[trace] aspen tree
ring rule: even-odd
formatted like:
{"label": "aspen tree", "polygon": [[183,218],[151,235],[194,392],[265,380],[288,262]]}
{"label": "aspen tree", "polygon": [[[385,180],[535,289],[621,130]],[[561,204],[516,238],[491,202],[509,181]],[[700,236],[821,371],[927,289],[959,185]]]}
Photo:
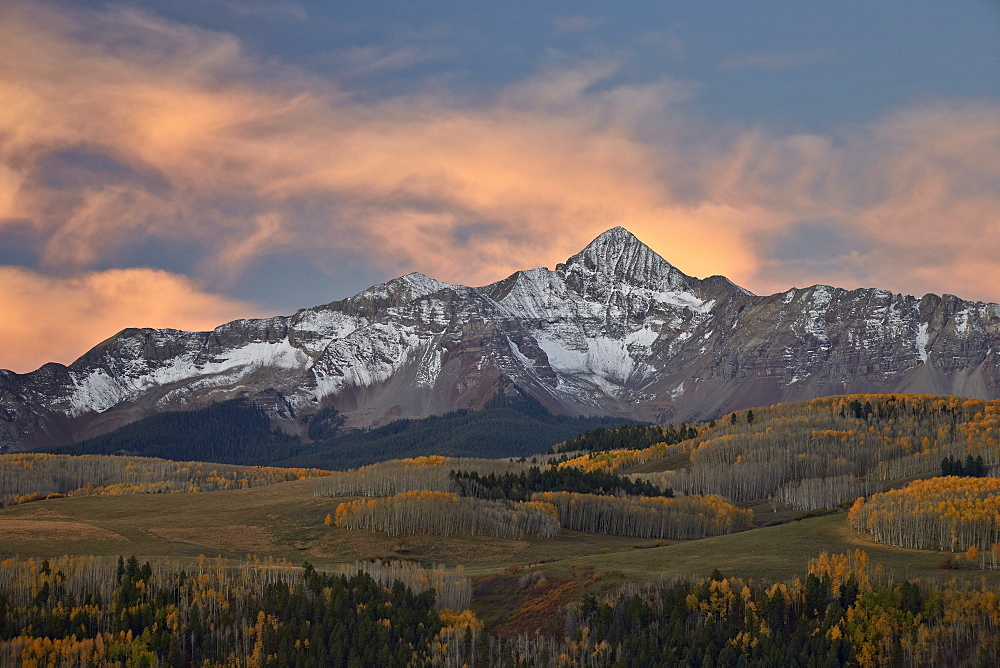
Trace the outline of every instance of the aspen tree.
{"label": "aspen tree", "polygon": [[145,494],[190,491],[211,491],[254,487],[310,477],[323,476],[331,472],[309,469],[287,469],[170,461],[150,458],[107,455],[19,454],[0,455],[0,504],[13,504],[65,496]]}

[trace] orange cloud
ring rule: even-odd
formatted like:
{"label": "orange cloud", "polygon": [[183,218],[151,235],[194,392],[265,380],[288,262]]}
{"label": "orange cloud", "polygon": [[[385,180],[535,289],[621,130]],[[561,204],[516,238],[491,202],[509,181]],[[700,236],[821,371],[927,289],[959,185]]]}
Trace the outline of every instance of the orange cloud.
{"label": "orange cloud", "polygon": [[[255,64],[230,37],[153,19],[133,11],[52,16],[22,7],[2,31],[2,60],[17,63],[18,81],[2,81],[7,91],[20,90],[22,103],[0,112],[0,132],[10,138],[0,150],[23,165],[25,174],[37,171],[54,151],[82,146],[106,154],[142,174],[154,174],[168,185],[157,190],[135,183],[87,182],[68,195],[34,180],[16,193],[12,216],[29,219],[46,230],[45,262],[88,267],[142,237],[202,241],[214,274],[233,276],[254,257],[280,248],[328,248],[334,253],[369,246],[374,260],[389,272],[419,269],[446,280],[485,284],[525,265],[551,264],[578,250],[582,241],[612,226],[624,223],[646,238],[694,239],[702,229],[718,224],[723,205],[676,206],[658,176],[669,160],[631,135],[637,125],[690,93],[670,81],[597,93],[584,92],[617,69],[614,63],[597,63],[572,70],[550,71],[500,92],[491,104],[469,106],[447,96],[422,96],[360,104],[325,86],[320,94],[304,74],[272,86],[233,74],[267,67]],[[708,249],[688,248],[685,270],[724,269],[747,260],[724,261],[746,255],[731,234]],[[304,221],[291,210],[301,201],[323,202],[326,220]],[[234,214],[217,205],[219,200],[241,200],[244,206]],[[137,35],[122,47],[105,33]],[[468,236],[471,229],[487,230],[488,234]]]}
{"label": "orange cloud", "polygon": [[167,327],[197,331],[209,330],[227,320],[252,316],[255,308],[226,297],[205,292],[190,279],[163,271],[143,268],[120,269],[88,273],[72,278],[56,278],[18,267],[0,266],[0,281],[5,295],[0,304],[0,338],[3,342],[0,367],[20,372],[30,371],[49,361],[69,363],[98,343],[127,327]]}
{"label": "orange cloud", "polygon": [[709,200],[727,201],[741,210],[755,205],[772,214],[772,224],[758,226],[755,233],[777,240],[804,221],[836,220],[838,235],[851,243],[852,252],[840,256],[818,249],[815,262],[784,262],[768,254],[767,244],[759,244],[755,254],[760,262],[747,282],[761,291],[779,291],[793,284],[827,282],[845,287],[867,286],[914,294],[950,292],[966,298],[1000,301],[1000,279],[997,272],[1000,242],[1000,104],[950,102],[916,106],[901,110],[866,126],[854,128],[837,139],[819,136],[772,136],[759,131],[746,133],[732,143],[736,150],[719,153],[709,164],[719,179],[703,178]]}

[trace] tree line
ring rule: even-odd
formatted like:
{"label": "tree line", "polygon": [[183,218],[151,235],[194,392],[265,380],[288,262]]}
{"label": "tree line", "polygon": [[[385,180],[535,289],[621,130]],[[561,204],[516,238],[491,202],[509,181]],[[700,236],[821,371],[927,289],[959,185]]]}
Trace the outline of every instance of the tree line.
{"label": "tree line", "polygon": [[372,497],[389,496],[409,491],[436,491],[498,499],[527,500],[533,491],[571,491],[610,494],[620,491],[627,494],[654,496],[672,496],[672,491],[642,480],[595,471],[584,471],[575,467],[561,465],[556,469],[556,459],[543,456],[501,459],[461,458],[433,455],[411,458],[395,459],[344,471],[332,472],[313,481],[313,494],[318,497],[366,496]]}
{"label": "tree line", "polygon": [[109,433],[66,446],[47,449],[55,454],[120,454],[178,460],[193,460],[229,464],[254,465],[269,465],[300,453],[304,446],[299,438],[272,428],[269,416],[261,409],[241,399],[233,399],[196,410],[163,412],[123,426]]}
{"label": "tree line", "polygon": [[613,427],[631,422],[625,418],[555,416],[540,406],[523,402],[503,402],[491,401],[481,410],[460,410],[418,419],[403,419],[378,427],[348,431],[341,428],[333,438],[314,441],[289,458],[272,459],[269,463],[285,466],[333,468],[339,469],[354,468],[390,459],[437,455],[452,457],[493,457],[502,458],[528,456],[545,451],[554,444],[596,427]]}
{"label": "tree line", "polygon": [[550,466],[543,469],[533,465],[526,472],[497,474],[491,473],[483,475],[476,471],[452,470],[449,474],[452,490],[461,495],[489,499],[506,499],[512,501],[528,501],[534,492],[570,492],[603,495],[661,497],[673,497],[673,490],[665,490],[645,480],[639,480],[598,471],[586,472],[576,468]]}
{"label": "tree line", "polygon": [[963,465],[962,459],[956,459],[952,454],[942,460],[941,467],[941,476],[977,477],[985,477],[988,472],[981,454],[974,459],[971,454],[967,454]]}
{"label": "tree line", "polygon": [[914,482],[903,488],[876,494],[867,499],[862,497],[856,500],[847,518],[855,530],[871,534],[877,542],[909,548],[951,551],[965,551],[975,547],[976,552],[992,553],[994,545],[1000,544],[1000,478],[969,478],[949,476]]}
{"label": "tree line", "polygon": [[471,612],[437,608],[432,587],[418,594],[397,578],[389,581],[393,566],[373,565],[384,577],[374,577],[362,567],[351,575],[323,573],[308,565],[295,569],[285,562],[265,562],[234,569],[203,560],[189,569],[168,562],[142,563],[133,556],[116,562],[88,557],[66,557],[46,561],[7,559],[0,574],[0,665],[105,665],[112,664],[182,666],[193,665],[287,666],[292,665],[337,666],[447,664],[449,645],[468,636],[470,645],[482,626]]}
{"label": "tree line", "polygon": [[677,498],[618,497],[566,492],[538,492],[531,495],[533,501],[551,504],[558,512],[559,523],[566,528],[585,532],[658,539],[687,540],[738,532],[752,528],[753,510],[740,509],[716,496],[701,497],[694,495]]}
{"label": "tree line", "polygon": [[694,580],[685,579],[633,585],[602,599],[590,595],[566,610],[562,633],[557,637],[526,635],[510,639],[490,638],[487,661],[469,663],[475,668],[497,665],[510,666],[914,666],[994,665],[1000,649],[1000,601],[993,591],[970,584],[886,580],[868,566],[867,554],[859,551],[852,554],[823,555],[809,563],[807,574],[791,582],[769,584],[726,577],[717,571],[711,577]]}
{"label": "tree line", "polygon": [[[884,482],[913,476],[939,473],[944,462],[965,462],[973,472],[986,472],[1000,460],[1000,402],[931,395],[847,395],[754,408],[752,421],[748,410],[701,430],[698,436],[671,446],[659,445],[641,450],[612,451],[585,455],[562,465],[624,473],[639,468],[647,472],[661,465],[663,470],[638,477],[686,493],[722,495],[738,503],[770,498],[783,500],[802,510],[829,507],[858,495],[866,495],[882,487]],[[677,463],[679,453],[688,452],[685,462]]]}
{"label": "tree line", "polygon": [[344,417],[333,407],[325,407],[310,415],[301,416],[307,439],[272,427],[269,416],[249,400],[235,399],[192,410],[163,412],[126,425],[109,433],[70,445],[48,449],[56,454],[119,454],[232,464],[335,469],[354,468],[388,459],[429,455],[516,457],[542,452],[554,444],[597,428],[609,428],[633,422],[624,418],[555,416],[525,393],[518,391],[515,396],[497,395],[480,410],[459,410],[420,419],[404,419],[370,429],[346,429]]}
{"label": "tree line", "polygon": [[[670,445],[698,436],[700,426],[683,423],[679,425],[628,425],[611,429],[602,427],[587,431],[574,438],[555,445],[548,453],[555,454],[566,452],[595,452],[613,450],[641,450],[660,443]],[[708,425],[700,425],[701,430]]]}
{"label": "tree line", "polygon": [[290,469],[228,465],[199,462],[183,462],[141,457],[86,455],[81,456],[30,453],[0,455],[0,506],[67,496],[116,495],[155,493],[211,491],[255,487],[298,479],[328,475],[329,472],[312,469]]}
{"label": "tree line", "polygon": [[528,535],[543,538],[555,536],[560,528],[555,508],[545,503],[493,501],[460,497],[454,494],[442,492],[413,491],[382,498],[362,499],[339,504],[330,523],[350,529],[384,532],[393,535],[427,533],[447,536],[462,533],[474,535],[490,535],[514,540]]}
{"label": "tree line", "polygon": [[433,491],[454,492],[451,474],[453,470],[473,470],[488,474],[500,474],[523,471],[536,464],[523,459],[489,459],[448,457],[432,455],[410,458],[389,460],[345,471],[334,472],[313,482],[314,496],[327,497],[356,496],[388,496],[409,491]]}
{"label": "tree line", "polygon": [[436,564],[428,568],[414,561],[384,560],[375,559],[361,561],[354,564],[339,565],[333,572],[351,577],[359,573],[365,573],[383,586],[390,587],[397,581],[401,582],[418,595],[433,589],[435,597],[435,607],[439,610],[446,609],[462,611],[471,607],[472,589],[470,578],[466,574],[463,566],[448,567],[442,564]]}

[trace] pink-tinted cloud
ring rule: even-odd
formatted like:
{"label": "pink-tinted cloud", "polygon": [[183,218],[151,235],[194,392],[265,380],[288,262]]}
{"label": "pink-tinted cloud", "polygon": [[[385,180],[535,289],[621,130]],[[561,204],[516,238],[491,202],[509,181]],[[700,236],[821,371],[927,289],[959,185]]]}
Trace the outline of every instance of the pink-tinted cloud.
{"label": "pink-tinted cloud", "polygon": [[[494,280],[523,263],[543,264],[577,249],[581,240],[617,223],[643,227],[655,221],[682,229],[692,223],[673,219],[667,189],[653,175],[664,168],[665,156],[631,136],[634,126],[688,95],[686,88],[668,81],[589,94],[587,89],[616,70],[614,62],[541,72],[536,78],[503,90],[490,102],[469,105],[449,95],[424,95],[360,104],[326,86],[318,95],[305,75],[268,86],[268,67],[260,64],[256,84],[238,74],[255,66],[231,38],[160,21],[131,11],[45,20],[24,9],[8,32],[3,59],[17,62],[21,81],[5,81],[8,91],[23,85],[23,103],[0,113],[0,131],[9,137],[4,153],[30,184],[21,188],[8,216],[29,219],[46,231],[45,261],[51,266],[87,266],[112,256],[138,237],[201,240],[217,273],[230,276],[255,255],[281,248],[328,246],[334,252],[365,245],[389,272],[418,268],[448,280],[481,283]],[[140,173],[152,173],[168,185],[157,190],[135,183],[89,182],[68,193],[43,185],[35,173],[55,150],[79,147],[107,154]],[[492,224],[490,239],[463,247],[463,262],[456,263],[454,237],[483,222]],[[325,223],[305,222],[291,213],[296,202],[326,202]],[[235,215],[217,205],[218,200],[243,202]],[[105,33],[137,35],[123,46]],[[88,40],[77,37],[86,25]]]}
{"label": "pink-tinted cloud", "polygon": [[[41,240],[43,268],[65,275],[112,263],[133,244],[180,241],[202,249],[197,276],[221,292],[264,255],[303,252],[334,273],[340,257],[363,254],[388,275],[417,269],[443,280],[483,285],[519,268],[556,264],[604,229],[623,224],[689,274],[723,273],[758,293],[817,282],[878,286],[905,292],[937,291],[1000,301],[1000,283],[991,280],[1000,248],[1000,109],[996,104],[949,102],[918,106],[827,136],[700,121],[684,104],[697,90],[669,79],[641,84],[612,84],[621,63],[608,59],[543,68],[533,78],[469,99],[444,88],[382,99],[361,99],[307,73],[253,57],[234,37],[170,22],[127,8],[83,13],[33,3],[12,6],[0,26],[0,225],[31,226]],[[817,220],[834,221],[847,249],[831,257],[821,247],[803,257],[784,257],[773,250],[798,229]],[[67,150],[108,157],[121,173],[114,179],[82,171],[68,185],[45,177],[54,159]],[[394,68],[422,57],[402,46],[392,52]]]}
{"label": "pink-tinted cloud", "polygon": [[197,331],[210,329],[225,321],[254,314],[253,306],[219,295],[207,293],[189,278],[154,269],[131,269],[90,272],[68,279],[53,278],[20,267],[0,266],[0,281],[5,296],[0,303],[0,339],[3,343],[2,367],[21,372],[30,371],[49,361],[68,363],[101,341],[128,327],[169,327]]}
{"label": "pink-tinted cloud", "polygon": [[772,224],[755,230],[766,238],[779,238],[803,221],[836,220],[839,236],[853,242],[851,252],[840,256],[815,254],[813,262],[786,262],[769,255],[767,244],[757,244],[758,271],[748,279],[758,290],[772,291],[820,281],[848,287],[869,286],[916,294],[948,292],[972,299],[1000,300],[1000,280],[996,271],[1000,244],[1000,104],[952,102],[914,106],[844,133],[840,138],[805,135],[779,137],[758,131],[744,133],[731,144],[735,150],[720,153],[708,164],[717,178],[702,178],[708,199],[726,201],[737,207],[760,206],[772,214]]}

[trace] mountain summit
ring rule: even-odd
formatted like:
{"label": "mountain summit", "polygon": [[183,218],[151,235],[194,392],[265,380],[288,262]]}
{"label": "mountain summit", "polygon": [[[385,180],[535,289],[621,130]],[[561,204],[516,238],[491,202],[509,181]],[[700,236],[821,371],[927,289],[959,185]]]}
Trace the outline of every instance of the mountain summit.
{"label": "mountain summit", "polygon": [[602,233],[581,251],[556,268],[571,272],[575,271],[580,274],[595,273],[612,282],[666,289],[682,289],[690,279],[675,268],[626,229],[619,226]]}
{"label": "mountain summit", "polygon": [[621,416],[659,422],[708,418],[743,407],[849,392],[922,392],[1000,398],[1000,306],[931,295],[919,299],[878,290],[845,290],[819,285],[760,298],[719,276],[699,280],[682,273],[621,226],[605,232],[555,270],[531,268],[484,287],[452,285],[415,273],[369,288],[348,299],[273,318],[233,321],[206,333],[130,328],[102,343],[68,366],[50,364],[25,375],[0,370],[0,444],[19,448],[66,443],[105,432],[160,411],[193,408],[236,397],[248,397],[266,409],[286,430],[302,430],[302,419],[329,405],[338,409],[355,427],[467,408],[478,408],[513,384],[555,413]]}

